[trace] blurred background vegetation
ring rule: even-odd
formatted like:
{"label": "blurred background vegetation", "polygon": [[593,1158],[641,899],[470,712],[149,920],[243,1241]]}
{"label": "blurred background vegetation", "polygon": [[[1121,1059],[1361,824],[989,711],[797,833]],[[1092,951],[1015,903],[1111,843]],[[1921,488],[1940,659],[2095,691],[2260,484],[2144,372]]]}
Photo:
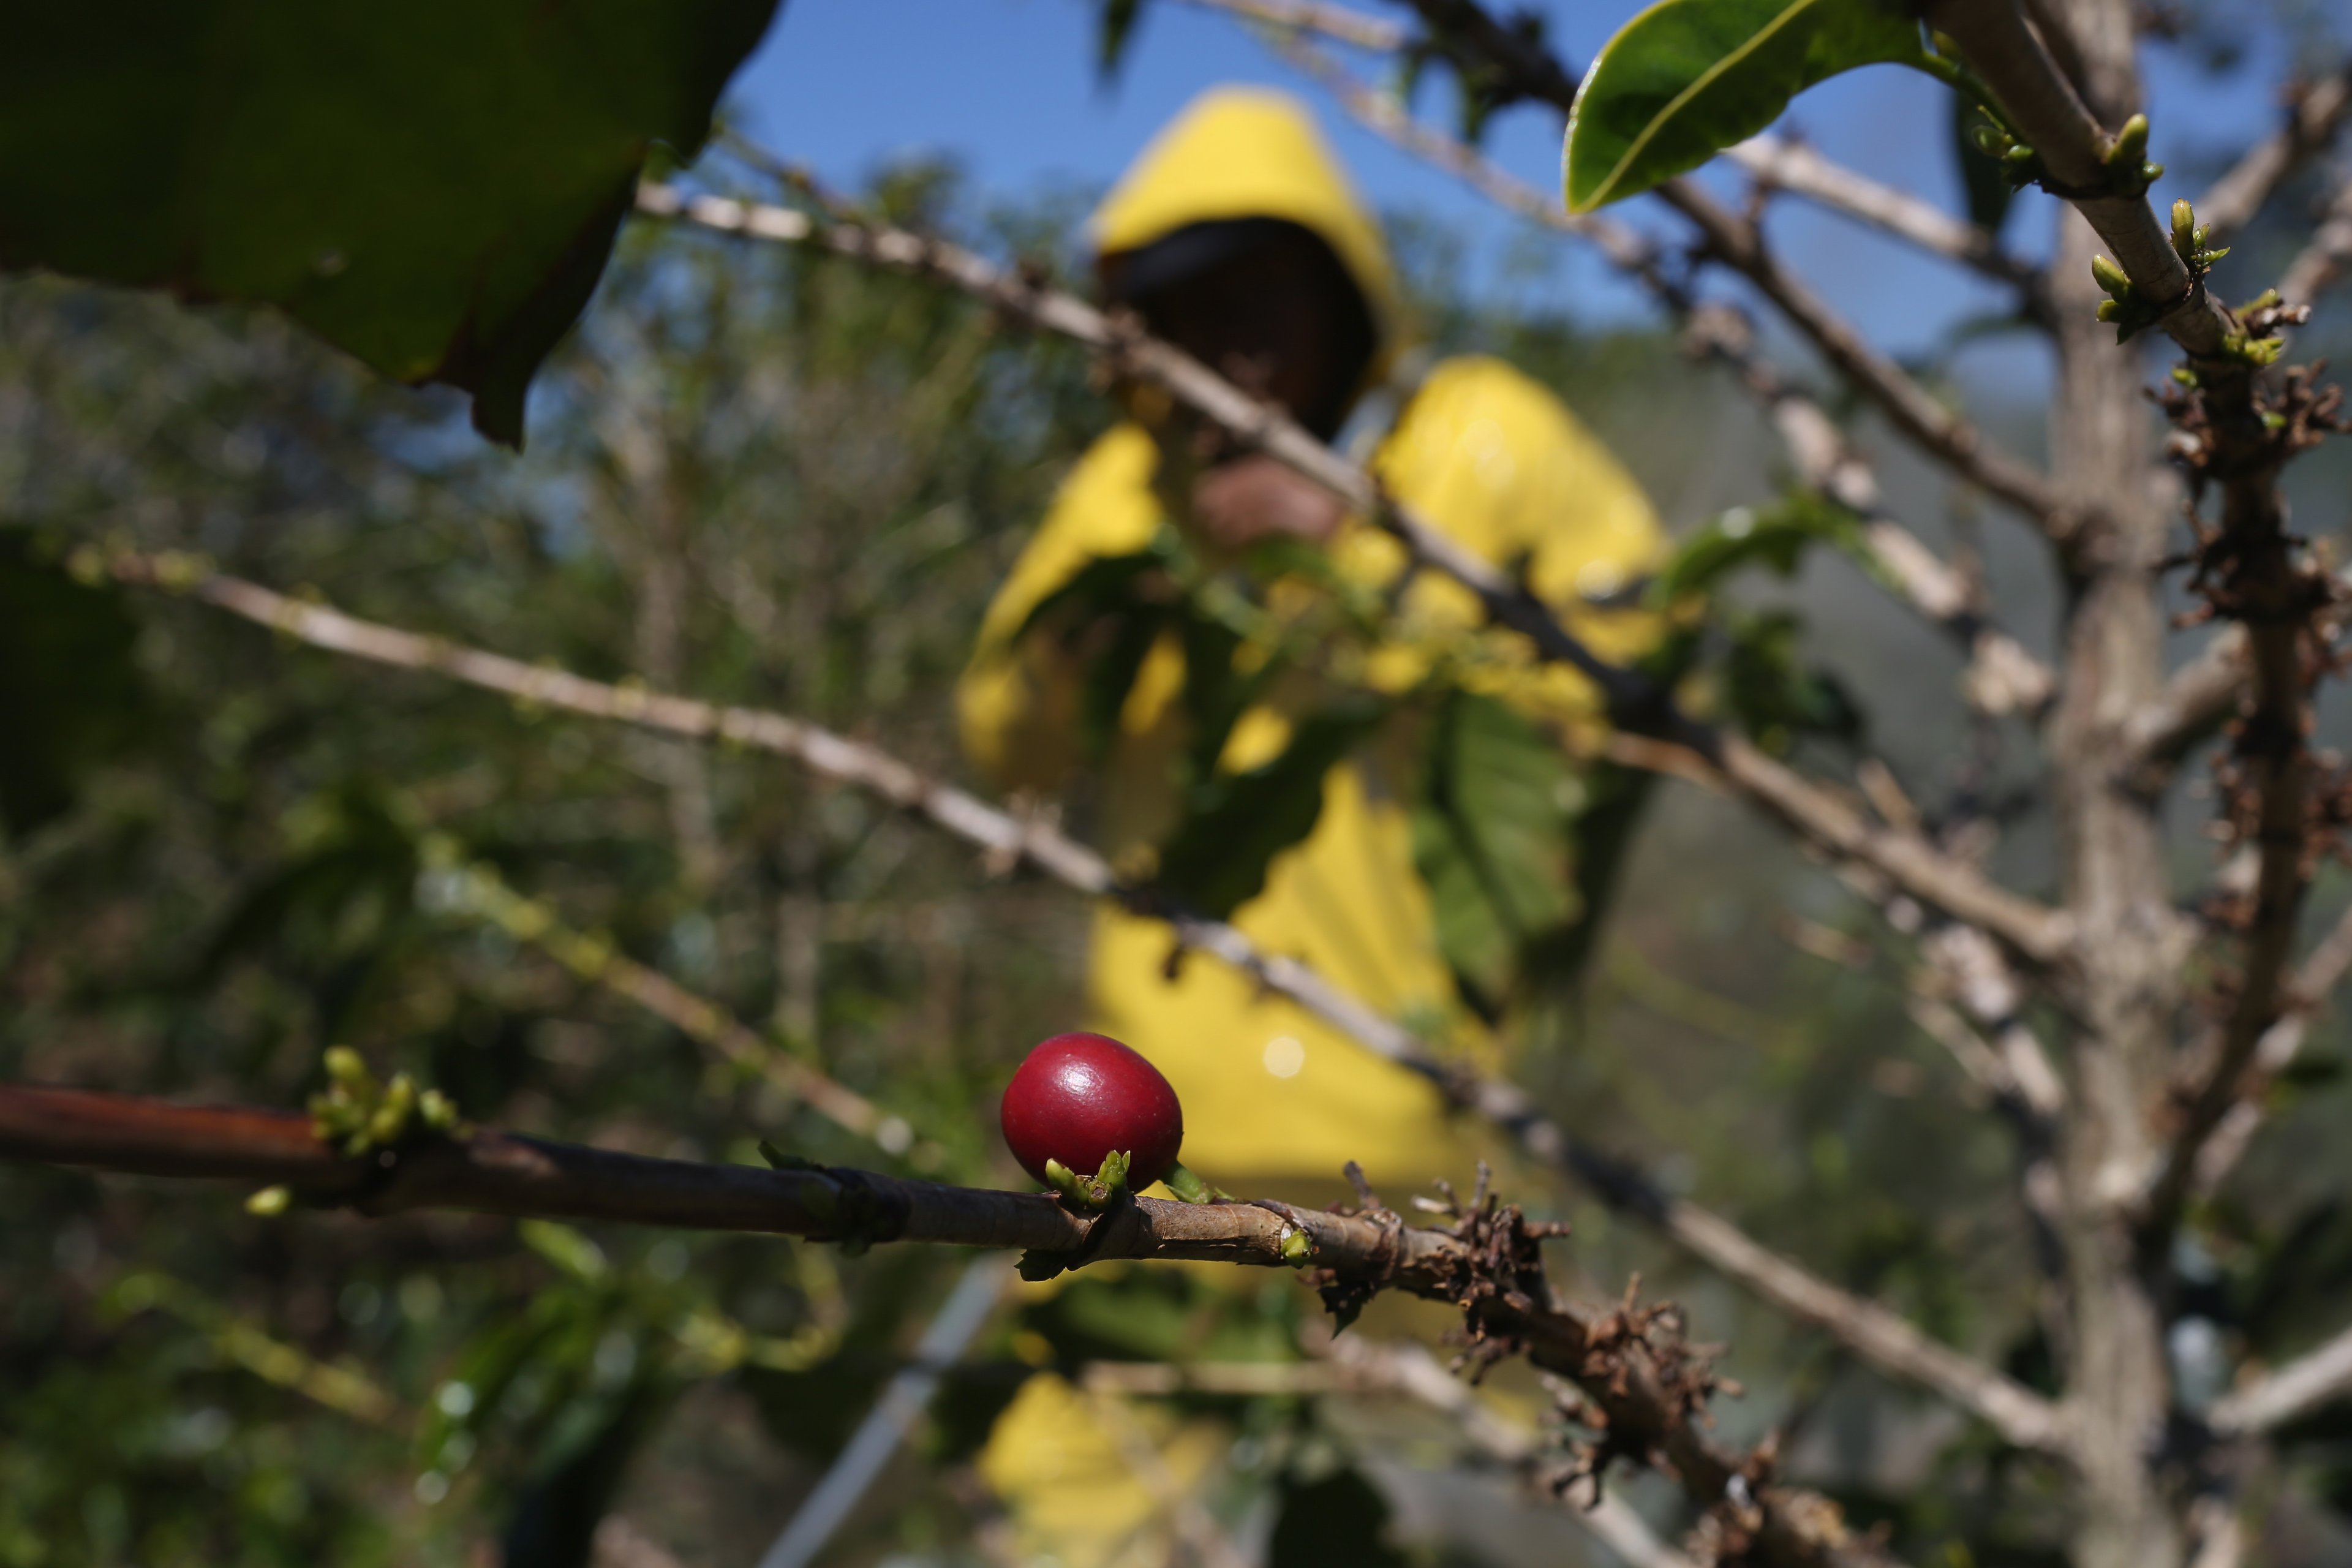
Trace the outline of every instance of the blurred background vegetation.
{"label": "blurred background vegetation", "polygon": [[[1057,887],[996,877],[931,831],[780,764],[534,712],[430,679],[341,662],[193,603],[79,585],[56,565],[77,542],[205,550],[227,570],[361,614],[582,672],[802,714],[960,776],[948,695],[984,605],[1073,456],[1112,417],[1079,359],[924,286],[787,252],[642,229],[542,386],[520,461],[473,437],[455,400],[387,387],[273,318],[20,279],[0,295],[0,1076],[207,1100],[299,1104],[334,1042],[439,1085],[484,1122],[641,1152],[746,1160],[761,1136],[820,1159],[1010,1185],[993,1099],[1026,1046],[1075,1019],[1087,911]],[[8,1166],[0,1192],[0,1564],[750,1563],[795,1509],[950,1285],[961,1257],[427,1215],[251,1217],[228,1194]],[[1677,786],[1648,816],[1573,1027],[1525,1072],[1563,1119],[1827,1272],[2034,1379],[2038,1332],[2005,1140],[1914,1026],[1874,919],[1733,805]],[[1780,1426],[1790,1472],[1896,1529],[1915,1561],[2053,1562],[2063,1533],[2035,1489],[1952,1417],[1672,1258],[1577,1194],[1521,1180],[1514,1195],[1577,1225],[1572,1293],[1613,1300],[1630,1271],[1678,1300],[1749,1393],[1720,1417],[1738,1435]],[[1603,1562],[1581,1532],[1463,1454],[1449,1426],[1377,1402],[1200,1398],[1162,1402],[1152,1418],[1209,1435],[1203,1499],[1274,1563]],[[1108,1270],[999,1314],[920,1436],[825,1561],[946,1564],[986,1560],[992,1504],[971,1463],[990,1419],[1036,1369],[1104,1359],[1293,1359],[1312,1303],[1294,1283]],[[1474,294],[1464,247],[1439,225],[1390,218],[1430,345],[1499,352],[1548,384],[1614,446],[1677,530],[1775,492],[1778,456],[1752,410],[1653,330],[1563,315],[1535,243]],[[2232,1188],[2240,1254],[2210,1259],[2214,1323],[2251,1337],[2331,1322],[2352,1266],[2339,1026],[2307,1053],[2296,1107]],[[1830,559],[1749,597],[1801,616],[1807,658],[1839,669],[1883,751],[1923,801],[2032,777],[2022,733],[1964,734],[1950,653]],[[907,1124],[879,1152],[484,919],[425,863],[431,834],[446,835],[563,920],[727,1006]],[[890,171],[867,195],[891,216],[1064,271],[1081,192],[998,204],[929,164]],[[1891,449],[1897,500],[1927,534],[1980,551],[2011,625],[2031,632],[2050,588]],[[2278,1505],[2310,1562],[2352,1560],[2350,1428],[2306,1434],[2314,1469]],[[2338,456],[2297,470],[2311,531],[2341,529],[2347,470]],[[2000,851],[2007,872],[2047,887],[2048,836],[2026,809]],[[1384,1302],[1358,1332],[1433,1331],[1441,1320]],[[1987,419],[2030,449],[2034,414],[2021,397]],[[1171,1529],[1150,1519],[1122,1561],[1163,1561]],[[2191,803],[2179,841],[2184,869],[2207,864]],[[2267,1270],[2283,1247],[2303,1264],[2289,1292]]]}

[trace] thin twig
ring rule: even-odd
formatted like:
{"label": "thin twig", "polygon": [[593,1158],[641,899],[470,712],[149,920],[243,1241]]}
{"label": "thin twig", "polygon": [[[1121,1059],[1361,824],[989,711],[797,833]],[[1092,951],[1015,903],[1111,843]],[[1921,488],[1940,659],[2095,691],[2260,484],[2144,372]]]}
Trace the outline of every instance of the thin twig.
{"label": "thin twig", "polygon": [[2173,673],[2156,700],[2131,717],[2122,728],[2116,777],[2128,787],[2149,795],[2161,792],[2189,752],[2217,732],[2238,708],[2251,672],[2245,628],[2233,625],[2220,628],[2198,655]]}
{"label": "thin twig", "polygon": [[2261,1038],[2248,1079],[2239,1097],[2196,1154],[2192,1185],[2198,1198],[2210,1198],[2243,1155],[2266,1116],[2265,1091],[2295,1060],[2307,1038],[2313,1019],[2352,968],[2352,910],[2348,910],[2305,959],[2291,987],[2291,1005]]}
{"label": "thin twig", "polygon": [[2245,226],[2286,179],[2311,155],[2329,143],[2352,109],[2352,65],[2347,65],[2297,94],[2280,130],[2242,154],[2237,163],[2193,205],[2217,243]]}
{"label": "thin twig", "polygon": [[[1576,1176],[1613,1206],[1648,1221],[1707,1263],[1843,1339],[1885,1371],[1935,1388],[1983,1416],[2020,1447],[2049,1447],[2059,1439],[2055,1414],[2024,1388],[1937,1342],[1888,1310],[1840,1289],[1753,1241],[1723,1218],[1684,1200],[1670,1199],[1641,1173],[1572,1138],[1515,1084],[1472,1074],[1435,1055],[1414,1032],[1342,992],[1301,961],[1263,952],[1235,927],[1178,911],[1148,889],[1120,880],[1097,853],[1040,821],[1017,817],[923,774],[880,750],[779,713],[718,706],[633,686],[614,686],[360,619],[217,574],[194,557],[116,554],[76,558],[76,568],[172,587],[310,645],[402,668],[439,674],[534,705],[774,752],[923,816],[1009,868],[1026,864],[1081,893],[1118,900],[1135,911],[1167,921],[1180,945],[1213,955],[1381,1056],[1430,1080],[1454,1104],[1492,1122],[1538,1164]],[[1903,859],[1907,840],[1806,787],[1790,795],[1816,817],[1811,830],[1843,855]],[[1724,754],[1724,765],[1749,767],[1751,790],[1795,777],[1745,744]]]}
{"label": "thin twig", "polygon": [[2288,265],[2277,287],[2282,298],[2293,304],[2310,304],[2339,279],[2347,267],[2352,267],[2352,180],[2348,180],[2337,190],[2322,221],[2303,249]]}
{"label": "thin twig", "polygon": [[2352,1391],[2352,1329],[2347,1329],[2312,1351],[2280,1366],[2218,1400],[2207,1414],[2208,1424],[2220,1435],[2233,1436],[2256,1435],[2274,1430]]}
{"label": "thin twig", "polygon": [[1013,1279],[1001,1258],[984,1255],[970,1263],[917,1344],[914,1363],[897,1372],[827,1470],[760,1560],[759,1568],[808,1568],[845,1523],[932,1404],[949,1366],[962,1357]]}
{"label": "thin twig", "polygon": [[1789,191],[1845,214],[1932,253],[1967,266],[2003,283],[2037,289],[2040,270],[2032,263],[2005,251],[1989,230],[1954,216],[1910,193],[1882,184],[1830,160],[1806,143],[1767,133],[1727,148],[1726,155],[1769,187]]}
{"label": "thin twig", "polygon": [[1570,1380],[1596,1408],[1619,1448],[1665,1468],[1703,1510],[1737,1504],[1755,1532],[1756,1562],[1787,1565],[1883,1564],[1874,1544],[1848,1535],[1834,1506],[1815,1495],[1768,1483],[1758,1456],[1725,1450],[1700,1426],[1713,1380],[1668,1313],[1621,1311],[1591,1319],[1550,1305],[1538,1247],[1543,1232],[1491,1203],[1460,1213],[1452,1229],[1412,1227],[1386,1209],[1341,1214],[1270,1203],[1181,1204],[1139,1197],[1096,1216],[1074,1213],[1050,1196],[947,1186],[845,1169],[713,1166],[558,1143],[485,1130],[349,1158],[319,1142],[302,1114],[246,1108],[190,1108],[132,1096],[0,1084],[0,1158],[146,1174],[281,1183],[308,1201],[381,1215],[433,1207],[510,1215],[788,1235],[872,1244],[922,1241],[1031,1251],[1073,1267],[1109,1258],[1192,1260],[1268,1268],[1312,1264],[1345,1299],[1392,1289],[1459,1305],[1474,1350],[1488,1361],[1522,1350],[1537,1366]]}
{"label": "thin twig", "polygon": [[1312,34],[1369,51],[1394,54],[1412,41],[1406,28],[1387,19],[1313,0],[1178,0],[1183,4],[1296,32]]}
{"label": "thin twig", "polygon": [[493,923],[519,941],[538,947],[582,979],[603,987],[653,1014],[735,1066],[761,1077],[856,1136],[877,1142],[892,1155],[908,1152],[912,1135],[903,1121],[886,1116],[864,1097],[781,1048],[722,1008],[616,950],[609,938],[583,933],[562,924],[550,906],[515,891],[488,862],[461,860],[452,843],[428,842],[426,858],[456,883],[447,891],[458,907]]}

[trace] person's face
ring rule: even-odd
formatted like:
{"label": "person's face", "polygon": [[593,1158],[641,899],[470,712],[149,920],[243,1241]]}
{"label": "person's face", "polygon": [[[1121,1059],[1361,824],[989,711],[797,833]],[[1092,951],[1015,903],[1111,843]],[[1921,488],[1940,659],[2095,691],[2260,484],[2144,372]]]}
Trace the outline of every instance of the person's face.
{"label": "person's face", "polygon": [[1328,260],[1310,238],[1285,234],[1152,294],[1139,304],[1150,328],[1246,390],[1278,403],[1304,423],[1318,426],[1331,421],[1345,389],[1335,386],[1340,353]]}

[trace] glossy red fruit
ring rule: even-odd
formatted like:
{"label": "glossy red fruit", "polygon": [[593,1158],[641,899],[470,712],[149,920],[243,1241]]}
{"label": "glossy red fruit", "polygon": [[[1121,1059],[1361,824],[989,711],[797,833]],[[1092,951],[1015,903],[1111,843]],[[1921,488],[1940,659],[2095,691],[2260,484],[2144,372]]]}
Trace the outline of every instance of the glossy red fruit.
{"label": "glossy red fruit", "polygon": [[1132,1157],[1127,1185],[1137,1191],[1164,1178],[1177,1164],[1183,1132],[1181,1109],[1171,1085],[1145,1058],[1115,1039],[1089,1032],[1054,1036],[1034,1047],[1015,1072],[1002,1099],[1001,1123],[1007,1144],[1023,1167],[1042,1184],[1049,1158],[1085,1176],[1097,1173],[1108,1152],[1125,1152]]}

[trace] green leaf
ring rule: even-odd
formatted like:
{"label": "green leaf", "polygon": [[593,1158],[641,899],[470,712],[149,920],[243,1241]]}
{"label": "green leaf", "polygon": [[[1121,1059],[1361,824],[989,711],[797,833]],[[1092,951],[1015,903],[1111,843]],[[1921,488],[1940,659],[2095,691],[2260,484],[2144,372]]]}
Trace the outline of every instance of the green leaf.
{"label": "green leaf", "polygon": [[1307,837],[1320,815],[1326,774],[1388,714],[1388,702],[1352,696],[1297,722],[1286,749],[1264,765],[1241,773],[1213,773],[1190,789],[1186,816],[1162,847],[1157,885],[1194,912],[1222,919],[1262,890],[1273,858]]}
{"label": "green leaf", "polygon": [[1660,0],[1620,30],[1595,60],[1578,92],[1570,116],[1564,161],[1565,196],[1570,210],[1582,213],[1636,194],[1707,162],[1716,153],[1769,127],[1797,93],[1835,74],[1874,63],[1917,63],[1925,57],[1917,24],[1895,0]]}
{"label": "green leaf", "polygon": [[1574,880],[1577,820],[1584,787],[1554,741],[1530,721],[1494,699],[1454,691],[1445,697],[1433,726],[1430,769],[1412,818],[1415,864],[1430,891],[1441,950],[1455,973],[1491,1010],[1515,989],[1529,943],[1577,919],[1580,907]]}
{"label": "green leaf", "polygon": [[702,144],[719,90],[767,27],[777,0],[415,0],[402,5],[318,5],[302,0],[114,0],[113,4],[36,5],[14,20],[0,61],[0,263],[172,291],[187,300],[268,302],[383,373],[409,383],[445,382],[475,393],[474,423],[491,437],[519,446],[528,383],[594,290],[641,169],[658,143],[684,158]]}
{"label": "green leaf", "polygon": [[1979,144],[1979,132],[1993,127],[1993,121],[1969,96],[1956,92],[1952,96],[1952,146],[1964,189],[1970,221],[1989,233],[1999,234],[2016,193],[2000,161]]}
{"label": "green leaf", "polygon": [[1650,601],[1660,608],[1693,595],[1710,592],[1733,573],[1759,564],[1783,576],[1792,574],[1811,544],[1825,543],[1859,556],[1861,541],[1859,524],[1850,512],[1801,494],[1761,513],[1745,506],[1730,509],[1685,539],[1651,583]]}
{"label": "green leaf", "polygon": [[1801,737],[1811,735],[1850,744],[1860,742],[1867,725],[1864,715],[1846,688],[1834,676],[1802,664],[1800,650],[1803,623],[1791,612],[1773,610],[1738,619],[1730,626],[1731,644],[1723,669],[1724,700],[1739,725],[1768,752],[1785,752]]}
{"label": "green leaf", "polygon": [[1171,579],[1178,560],[1172,531],[1164,530],[1150,547],[1129,554],[1091,559],[1059,587],[1036,603],[1015,635],[1015,641],[1038,634],[1082,638],[1087,645],[1080,698],[1079,728],[1083,753],[1091,760],[1101,761],[1118,737],[1120,715],[1143,663],[1164,629],[1185,625],[1181,593]]}
{"label": "green leaf", "polygon": [[1142,11],[1142,0],[1103,0],[1097,38],[1097,76],[1101,83],[1109,84],[1118,78],[1133,37],[1133,28]]}
{"label": "green leaf", "polygon": [[24,835],[68,810],[89,770],[135,747],[151,717],[149,697],[131,657],[137,629],[115,588],[82,585],[39,560],[25,530],[0,531],[0,818],[12,835]]}

